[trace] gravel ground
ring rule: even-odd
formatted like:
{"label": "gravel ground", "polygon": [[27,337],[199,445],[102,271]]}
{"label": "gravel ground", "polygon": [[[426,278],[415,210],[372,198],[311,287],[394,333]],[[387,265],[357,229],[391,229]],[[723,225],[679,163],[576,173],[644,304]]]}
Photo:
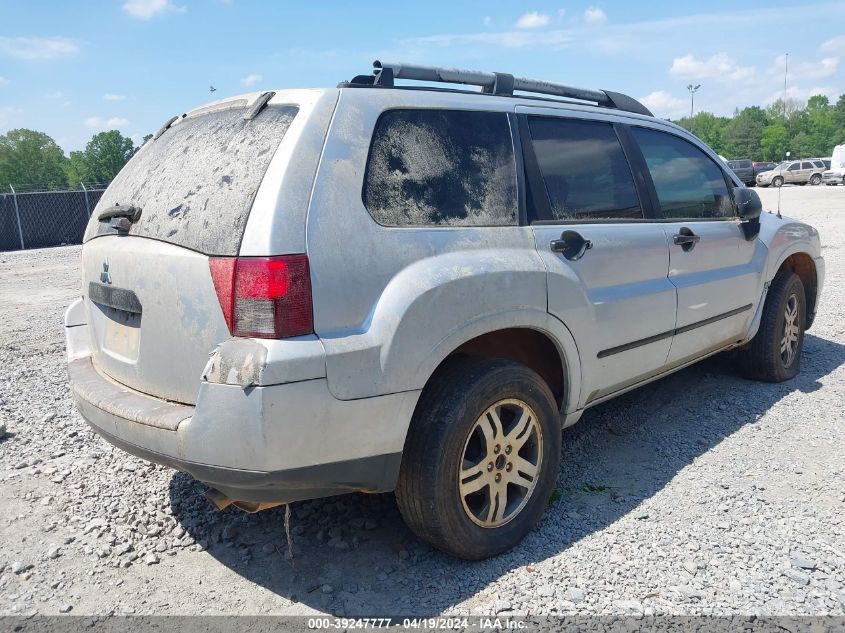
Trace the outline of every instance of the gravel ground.
{"label": "gravel ground", "polygon": [[[91,432],[73,408],[66,384],[61,313],[79,291],[79,247],[0,254],[0,425],[7,425],[0,449],[0,614],[300,614],[327,612],[335,615],[468,613],[569,614],[843,614],[845,603],[845,420],[842,409],[845,380],[845,299],[844,295],[845,187],[787,187],[781,191],[784,212],[812,223],[821,231],[828,271],[820,313],[806,342],[801,376],[780,385],[752,383],[737,376],[730,357],[717,357],[589,411],[579,424],[565,432],[559,499],[552,504],[539,528],[514,551],[481,563],[461,563],[418,542],[402,523],[391,495],[353,495],[293,505],[291,521],[294,558],[287,559],[283,508],[250,516],[233,509],[216,513],[202,496],[203,487],[183,474],[153,466],[113,449]],[[765,204],[775,206],[776,190],[760,190]]]}

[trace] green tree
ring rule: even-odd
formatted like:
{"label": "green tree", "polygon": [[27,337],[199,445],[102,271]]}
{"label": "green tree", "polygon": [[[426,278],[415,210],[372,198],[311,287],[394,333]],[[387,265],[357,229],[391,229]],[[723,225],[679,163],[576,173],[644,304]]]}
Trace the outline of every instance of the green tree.
{"label": "green tree", "polygon": [[800,131],[806,134],[808,138],[805,156],[829,156],[833,148],[835,132],[834,111],[830,104],[827,96],[815,95],[809,99],[802,117],[802,126]]}
{"label": "green tree", "polygon": [[0,187],[11,185],[38,185],[52,188],[67,185],[63,164],[66,159],[62,150],[51,137],[41,132],[22,128],[9,131],[0,137]]}
{"label": "green tree", "polygon": [[818,155],[814,150],[814,149],[811,137],[805,131],[801,131],[791,139],[789,143],[792,159],[805,158]]}
{"label": "green tree", "polygon": [[784,160],[785,153],[788,149],[789,143],[789,136],[785,127],[782,122],[770,124],[764,128],[760,142],[762,156],[764,160],[773,161],[779,161]]}
{"label": "green tree", "polygon": [[724,117],[718,117],[711,113],[702,111],[697,113],[691,118],[686,116],[677,123],[697,136],[715,151],[720,154],[724,153],[721,133],[722,129],[727,123],[728,119]]}
{"label": "green tree", "polygon": [[833,145],[845,144],[845,94],[840,96],[832,110],[832,119],[834,131],[832,141]]}
{"label": "green tree", "polygon": [[133,141],[116,130],[95,134],[86,146],[84,152],[72,152],[69,161],[69,169],[74,169],[74,176],[78,177],[80,182],[90,182],[105,183],[110,182],[131,157],[134,152]]}
{"label": "green tree", "polygon": [[767,113],[761,108],[757,106],[750,106],[735,114],[724,126],[721,131],[721,145],[724,150],[723,154],[732,159],[759,159],[762,154],[762,149],[760,144],[764,129],[768,122]]}

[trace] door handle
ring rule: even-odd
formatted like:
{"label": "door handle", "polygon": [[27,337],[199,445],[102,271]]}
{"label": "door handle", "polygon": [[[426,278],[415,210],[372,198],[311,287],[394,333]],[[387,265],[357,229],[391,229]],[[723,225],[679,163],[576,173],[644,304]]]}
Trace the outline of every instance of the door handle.
{"label": "door handle", "polygon": [[567,259],[572,261],[576,261],[582,258],[586,252],[593,247],[593,241],[584,238],[578,231],[568,230],[562,233],[560,239],[551,241],[550,247],[553,252],[560,253]]}
{"label": "door handle", "polygon": [[691,251],[700,240],[700,236],[694,234],[690,229],[684,227],[680,229],[679,233],[673,236],[673,241],[675,245],[680,245],[683,251],[687,252]]}

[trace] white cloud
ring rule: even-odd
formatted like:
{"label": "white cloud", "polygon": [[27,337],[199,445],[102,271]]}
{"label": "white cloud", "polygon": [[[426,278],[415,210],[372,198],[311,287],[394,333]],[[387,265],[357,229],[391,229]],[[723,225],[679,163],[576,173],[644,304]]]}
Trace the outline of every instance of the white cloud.
{"label": "white cloud", "polygon": [[607,21],[607,16],[603,10],[599,7],[589,6],[584,13],[584,19],[587,24],[602,24]]}
{"label": "white cloud", "polygon": [[65,58],[74,55],[78,50],[78,43],[74,40],[62,37],[10,37],[0,36],[0,56],[5,56],[27,61]]}
{"label": "white cloud", "polygon": [[548,15],[534,11],[532,12],[526,13],[519,17],[515,23],[515,27],[519,29],[534,29],[543,27],[548,25],[550,20]]}
{"label": "white cloud", "polygon": [[737,81],[750,78],[755,74],[755,69],[751,67],[742,67],[732,58],[722,51],[705,60],[699,60],[692,54],[674,58],[669,74],[675,77],[686,80],[713,79],[717,81]]}
{"label": "white cloud", "polygon": [[125,95],[112,93],[105,93],[102,98],[108,101],[121,101],[126,99]]}
{"label": "white cloud", "polygon": [[688,113],[688,102],[675,96],[664,90],[657,90],[641,98],[638,100],[657,116],[663,118],[673,118],[684,115]]}
{"label": "white cloud", "polygon": [[184,13],[188,10],[183,6],[174,5],[170,0],[127,0],[123,5],[123,10],[132,17],[143,20],[148,20],[158,15],[166,13]]}
{"label": "white cloud", "polygon": [[483,18],[483,24],[486,26],[490,26],[492,23],[492,17],[488,15]]}
{"label": "white cloud", "polygon": [[123,127],[129,124],[128,119],[120,117],[114,117],[106,119],[105,117],[93,116],[88,118],[83,122],[86,127],[97,129],[111,129]]}
{"label": "white cloud", "polygon": [[64,93],[60,91],[56,91],[54,92],[46,93],[46,97],[50,99],[60,99],[64,97]]}
{"label": "white cloud", "polygon": [[256,73],[252,73],[241,79],[241,83],[245,86],[249,87],[254,85],[262,80],[262,75]]}
{"label": "white cloud", "polygon": [[23,110],[15,106],[10,106],[0,105],[0,129],[4,129],[13,127],[18,122],[22,119]]}
{"label": "white cloud", "polygon": [[826,41],[819,47],[822,52],[837,54],[845,54],[845,35],[841,35]]}
{"label": "white cloud", "polygon": [[10,80],[5,77],[1,76],[0,77],[0,86],[2,86],[6,85],[10,83]]}
{"label": "white cloud", "polygon": [[[837,73],[840,57],[826,57],[817,62],[799,62],[794,59],[790,62],[788,69],[789,76],[799,79],[816,79],[829,77]],[[767,70],[769,74],[782,76],[786,67],[786,55],[780,55],[775,60],[771,67]]]}

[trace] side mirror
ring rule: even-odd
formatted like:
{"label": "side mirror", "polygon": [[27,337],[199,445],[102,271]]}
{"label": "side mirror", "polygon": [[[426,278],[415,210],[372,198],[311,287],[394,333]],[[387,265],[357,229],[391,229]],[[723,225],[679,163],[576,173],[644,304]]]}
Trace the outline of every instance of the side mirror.
{"label": "side mirror", "polygon": [[738,215],[742,222],[741,226],[746,239],[751,240],[755,238],[759,233],[760,225],[759,219],[762,213],[762,203],[757,193],[752,189],[744,187],[734,187],[733,192]]}

